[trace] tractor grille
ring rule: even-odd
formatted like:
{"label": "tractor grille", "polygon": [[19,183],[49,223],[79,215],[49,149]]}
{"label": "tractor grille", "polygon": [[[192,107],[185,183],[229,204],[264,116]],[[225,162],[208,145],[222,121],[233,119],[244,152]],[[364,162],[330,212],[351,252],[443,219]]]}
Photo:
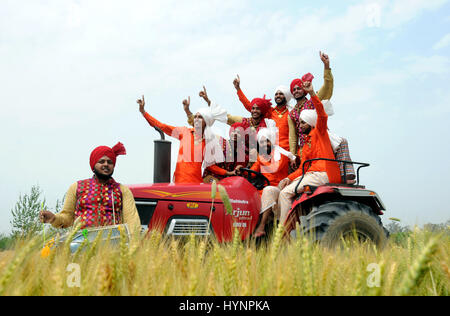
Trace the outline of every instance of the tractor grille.
{"label": "tractor grille", "polygon": [[172,219],[169,226],[167,233],[168,235],[181,236],[188,236],[192,234],[197,236],[201,236],[210,235],[210,232],[208,232],[208,219]]}

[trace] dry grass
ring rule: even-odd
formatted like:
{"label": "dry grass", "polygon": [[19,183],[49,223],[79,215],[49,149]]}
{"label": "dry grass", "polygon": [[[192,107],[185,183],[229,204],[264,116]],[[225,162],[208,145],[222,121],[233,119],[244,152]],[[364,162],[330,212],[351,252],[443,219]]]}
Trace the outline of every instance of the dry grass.
{"label": "dry grass", "polygon": [[[257,248],[254,244],[235,242],[221,245],[204,239],[190,238],[184,241],[164,238],[156,232],[129,247],[124,243],[116,247],[96,244],[87,246],[83,252],[72,255],[63,247],[53,251],[45,258],[41,258],[40,252],[41,244],[33,240],[22,243],[12,251],[0,254],[0,295],[197,295],[242,296],[293,295],[449,295],[450,283],[449,267],[450,239],[448,235],[437,235],[422,231],[415,231],[403,247],[391,241],[383,250],[375,249],[369,245],[347,246],[334,250],[326,249],[306,239],[301,239],[285,242],[276,234],[271,242]],[[72,262],[80,266],[80,287],[70,287],[67,282],[74,275],[66,269]],[[374,264],[375,270],[368,270],[369,264]]]}

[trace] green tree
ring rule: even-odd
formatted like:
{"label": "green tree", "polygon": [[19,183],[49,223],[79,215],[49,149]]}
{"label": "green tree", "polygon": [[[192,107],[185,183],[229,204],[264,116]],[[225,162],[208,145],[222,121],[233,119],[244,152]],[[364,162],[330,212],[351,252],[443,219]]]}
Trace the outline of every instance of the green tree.
{"label": "green tree", "polygon": [[43,204],[46,209],[45,199],[41,199],[42,192],[39,187],[40,186],[36,185],[31,188],[30,194],[19,195],[19,199],[13,209],[11,210],[13,218],[11,222],[12,228],[12,238],[22,238],[27,236],[31,236],[36,234],[40,231],[42,227],[39,218],[39,213]]}

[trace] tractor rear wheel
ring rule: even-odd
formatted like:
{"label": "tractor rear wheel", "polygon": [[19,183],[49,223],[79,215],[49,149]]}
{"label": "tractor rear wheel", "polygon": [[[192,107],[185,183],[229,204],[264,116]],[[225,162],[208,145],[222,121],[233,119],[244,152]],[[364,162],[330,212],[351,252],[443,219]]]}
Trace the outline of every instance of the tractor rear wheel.
{"label": "tractor rear wheel", "polygon": [[328,247],[334,248],[343,241],[372,242],[378,247],[382,248],[385,244],[387,240],[387,234],[382,224],[379,216],[373,212],[369,206],[353,201],[336,201],[334,202],[327,202],[319,206],[309,214],[301,218],[301,225],[303,232],[310,236],[315,240]]}

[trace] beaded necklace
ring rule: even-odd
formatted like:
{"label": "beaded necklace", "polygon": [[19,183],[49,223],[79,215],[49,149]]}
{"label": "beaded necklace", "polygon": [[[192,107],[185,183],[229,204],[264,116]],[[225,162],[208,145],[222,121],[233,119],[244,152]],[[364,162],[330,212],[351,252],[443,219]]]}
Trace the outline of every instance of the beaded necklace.
{"label": "beaded necklace", "polygon": [[277,109],[278,108],[274,108],[274,110],[278,115],[279,118],[282,118],[284,114],[285,114],[288,109],[286,106],[283,112],[282,110],[281,114]]}

